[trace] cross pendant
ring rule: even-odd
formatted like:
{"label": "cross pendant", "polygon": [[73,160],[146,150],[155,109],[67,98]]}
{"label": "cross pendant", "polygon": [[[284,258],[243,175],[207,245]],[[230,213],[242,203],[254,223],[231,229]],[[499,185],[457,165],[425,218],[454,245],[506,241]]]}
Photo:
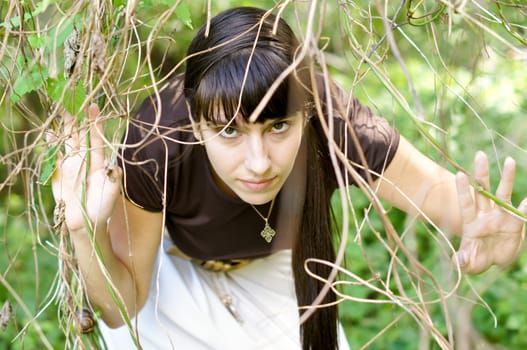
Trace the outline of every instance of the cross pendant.
{"label": "cross pendant", "polygon": [[261,232],[261,236],[265,239],[267,243],[271,243],[272,240],[276,233],[277,232],[273,229],[271,227],[268,223],[267,220],[264,228]]}

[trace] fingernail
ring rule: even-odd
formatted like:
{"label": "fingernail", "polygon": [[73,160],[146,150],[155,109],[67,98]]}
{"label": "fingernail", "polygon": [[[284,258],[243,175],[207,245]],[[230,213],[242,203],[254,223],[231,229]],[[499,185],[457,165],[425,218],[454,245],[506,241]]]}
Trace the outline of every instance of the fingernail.
{"label": "fingernail", "polygon": [[512,157],[508,156],[507,156],[504,162],[505,166],[506,165],[510,164],[510,166],[515,166],[516,164],[515,160]]}
{"label": "fingernail", "polygon": [[455,255],[456,260],[460,267],[462,267],[467,264],[466,258],[466,254],[463,252],[457,252]]}
{"label": "fingernail", "polygon": [[484,152],[480,150],[479,149],[476,153],[476,157],[482,159],[483,159],[487,158],[487,154]]}

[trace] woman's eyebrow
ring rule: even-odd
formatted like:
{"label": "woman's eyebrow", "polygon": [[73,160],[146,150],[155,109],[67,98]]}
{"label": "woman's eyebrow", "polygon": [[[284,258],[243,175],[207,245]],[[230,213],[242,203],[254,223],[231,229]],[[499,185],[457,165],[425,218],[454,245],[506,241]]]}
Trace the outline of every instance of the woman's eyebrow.
{"label": "woman's eyebrow", "polygon": [[228,125],[228,126],[233,127],[239,127],[239,125],[236,120],[228,120],[221,118],[223,119],[214,119],[206,122],[206,125],[210,127],[218,128],[222,128]]}
{"label": "woman's eyebrow", "polygon": [[[207,126],[216,128],[219,127],[224,127],[228,125],[229,123],[226,121],[218,121],[214,120],[212,121],[207,121],[206,124]],[[231,123],[230,126],[235,126],[235,123]]]}
{"label": "woman's eyebrow", "polygon": [[[294,116],[281,116],[283,117],[268,118],[261,123],[266,125],[268,124],[272,124],[274,123],[286,121],[294,118]],[[256,122],[258,122],[257,120]]]}
{"label": "woman's eyebrow", "polygon": [[261,124],[265,126],[268,126],[278,122],[288,121],[295,118],[294,114],[293,116],[288,116],[272,118],[268,118],[261,122],[257,120],[253,123],[251,123],[242,118],[241,123],[238,122],[237,118],[230,123],[229,124],[230,120],[224,119],[223,115],[220,119],[215,119],[207,122],[206,124],[211,127],[224,127],[228,125],[232,127],[242,127],[246,124]]}
{"label": "woman's eyebrow", "polygon": [[291,116],[286,116],[274,118],[270,118],[264,121],[263,124],[266,125],[283,122],[289,121],[294,119],[295,117],[295,115],[289,115]]}

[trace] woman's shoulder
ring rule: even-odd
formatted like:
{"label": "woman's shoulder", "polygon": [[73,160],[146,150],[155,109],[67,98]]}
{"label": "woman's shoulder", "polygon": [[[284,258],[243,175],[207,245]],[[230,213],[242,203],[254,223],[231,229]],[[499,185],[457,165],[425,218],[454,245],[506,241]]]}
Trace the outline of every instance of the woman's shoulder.
{"label": "woman's shoulder", "polygon": [[170,126],[176,124],[190,124],[189,113],[183,92],[183,74],[178,74],[171,79],[165,84],[154,92],[143,101],[136,113],[134,119],[143,123],[147,123],[154,125]]}
{"label": "woman's shoulder", "polygon": [[143,157],[154,158],[159,157],[164,159],[168,151],[169,159],[179,157],[184,154],[186,149],[185,145],[191,144],[196,141],[193,134],[188,111],[183,92],[183,75],[177,75],[154,93],[144,100],[134,116],[129,119],[124,139],[125,148],[135,157],[139,157],[142,152]]}
{"label": "woman's shoulder", "polygon": [[192,138],[192,131],[189,111],[186,104],[183,92],[183,75],[179,74],[174,77],[163,86],[158,89],[144,100],[134,114],[129,120],[128,127],[129,133],[135,134],[137,139],[149,139],[162,137],[171,139],[175,141],[179,140],[188,141]]}

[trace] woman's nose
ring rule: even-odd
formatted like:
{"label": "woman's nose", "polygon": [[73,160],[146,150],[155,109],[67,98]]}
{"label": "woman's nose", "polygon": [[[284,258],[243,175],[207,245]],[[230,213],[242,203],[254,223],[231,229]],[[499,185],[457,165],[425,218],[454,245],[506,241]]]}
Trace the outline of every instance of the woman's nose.
{"label": "woman's nose", "polygon": [[258,175],[262,175],[270,169],[271,163],[264,141],[261,135],[256,136],[251,134],[248,138],[246,145],[247,149],[246,150],[245,166],[252,172]]}

